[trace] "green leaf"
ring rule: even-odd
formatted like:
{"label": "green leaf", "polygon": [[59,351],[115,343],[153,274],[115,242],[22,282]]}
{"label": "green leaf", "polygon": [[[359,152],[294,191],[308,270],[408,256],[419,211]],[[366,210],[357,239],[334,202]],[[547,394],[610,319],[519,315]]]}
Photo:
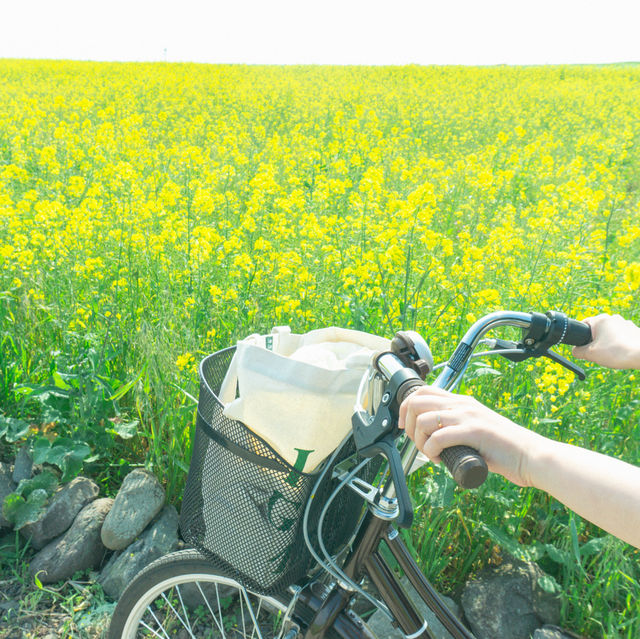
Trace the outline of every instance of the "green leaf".
{"label": "green leaf", "polygon": [[540,577],[537,582],[539,587],[544,591],[548,593],[553,594],[561,592],[562,588],[552,576],[544,574]]}
{"label": "green leaf", "polygon": [[52,495],[58,485],[58,481],[55,475],[49,471],[45,471],[29,479],[20,481],[15,491],[15,492],[27,499],[35,490],[44,490],[48,495]]}
{"label": "green leaf", "polygon": [[615,416],[618,419],[623,422],[627,422],[629,419],[637,409],[640,404],[640,400],[635,399],[630,401],[626,403],[617,410]]}
{"label": "green leaf", "polygon": [[571,558],[568,552],[559,549],[551,544],[545,544],[544,548],[550,558],[555,562],[564,566],[569,567],[572,563]]}
{"label": "green leaf", "polygon": [[66,391],[71,390],[71,386],[65,382],[63,378],[58,371],[55,371],[52,376],[54,384],[56,387]]}
{"label": "green leaf", "polygon": [[502,371],[497,370],[493,368],[487,367],[482,367],[472,372],[472,377],[478,377],[487,375],[502,376]]}
{"label": "green leaf", "polygon": [[9,522],[13,523],[15,519],[15,515],[19,509],[21,505],[26,503],[26,500],[21,495],[14,491],[6,496],[2,505],[2,514]]}
{"label": "green leaf", "polygon": [[503,374],[500,370],[494,368],[489,364],[485,362],[476,362],[471,365],[469,372],[466,375],[465,379],[469,380],[488,375],[499,376]]}
{"label": "green leaf", "polygon": [[109,401],[114,401],[118,400],[131,390],[136,383],[140,380],[145,371],[144,367],[143,370],[134,378],[128,382],[119,386],[115,392],[109,397]]}
{"label": "green leaf", "polygon": [[14,524],[14,530],[18,530],[27,524],[35,522],[39,517],[42,511],[48,496],[46,491],[42,489],[35,489],[29,496],[27,500],[16,493],[12,493],[6,497],[2,508],[3,514],[8,521]]}
{"label": "green leaf", "polygon": [[64,457],[68,454],[69,450],[68,446],[62,445],[53,445],[49,450],[46,456],[45,462],[58,466],[58,468],[62,468],[62,464]]}
{"label": "green leaf", "polygon": [[431,497],[431,503],[433,507],[442,509],[443,508],[447,508],[453,503],[455,494],[455,483],[448,473],[444,472],[443,468],[439,468],[433,477],[436,489]]}
{"label": "green leaf", "polygon": [[75,443],[72,448],[67,450],[61,461],[60,467],[63,472],[61,479],[64,482],[69,481],[75,477],[81,472],[84,459],[86,459],[91,454],[91,450],[88,445],[80,443]]}
{"label": "green leaf", "polygon": [[34,442],[33,451],[34,463],[47,463],[57,466],[62,472],[61,480],[64,482],[71,480],[80,473],[84,460],[88,458],[91,454],[91,449],[85,442],[76,442],[67,437],[59,437],[51,445],[46,438],[39,438]]}
{"label": "green leaf", "polygon": [[583,545],[580,549],[580,553],[582,557],[588,557],[595,554],[599,554],[603,550],[604,546],[608,543],[609,539],[608,537],[601,537],[592,539]]}
{"label": "green leaf", "polygon": [[49,451],[51,447],[51,442],[47,438],[43,437],[39,437],[33,442],[32,451],[32,457],[34,464],[41,464],[47,461],[47,456]]}
{"label": "green leaf", "polygon": [[51,406],[44,404],[41,419],[41,423],[46,423],[67,424],[68,420],[65,416],[63,412]]}
{"label": "green leaf", "polygon": [[37,488],[31,492],[26,500],[28,504],[35,506],[38,508],[42,507],[46,502],[48,498],[47,491],[42,488]]}
{"label": "green leaf", "polygon": [[521,544],[514,538],[506,534],[502,531],[494,527],[484,523],[480,523],[481,528],[484,529],[491,539],[514,557],[527,561],[532,561],[538,558],[539,550],[537,547],[527,547]]}
{"label": "green leaf", "polygon": [[58,479],[50,470],[46,470],[30,479],[34,488],[37,489],[44,489],[50,496],[54,493],[58,485]]}
{"label": "green leaf", "polygon": [[179,468],[186,474],[189,472],[189,465],[176,458],[175,460],[174,458],[174,464]]}
{"label": "green leaf", "polygon": [[60,388],[54,385],[42,386],[26,384],[19,387],[14,388],[14,392],[26,395],[38,400],[40,403],[45,403],[52,397],[62,398],[66,399],[71,396],[71,392]]}
{"label": "green leaf", "polygon": [[63,472],[61,479],[63,482],[67,482],[76,477],[81,472],[83,464],[83,459],[72,455],[67,455],[62,461],[61,469]]}
{"label": "green leaf", "polygon": [[572,515],[570,518],[570,533],[572,545],[573,552],[575,561],[580,568],[582,568],[582,565],[580,551],[580,547],[577,530],[574,517]]}
{"label": "green leaf", "polygon": [[116,434],[123,439],[130,439],[134,437],[138,432],[139,421],[135,420],[128,422],[124,422],[119,420],[115,420],[111,423],[113,423],[112,432]]}
{"label": "green leaf", "polygon": [[26,436],[30,428],[28,423],[22,420],[10,417],[0,416],[0,437],[4,437],[9,443],[13,443]]}

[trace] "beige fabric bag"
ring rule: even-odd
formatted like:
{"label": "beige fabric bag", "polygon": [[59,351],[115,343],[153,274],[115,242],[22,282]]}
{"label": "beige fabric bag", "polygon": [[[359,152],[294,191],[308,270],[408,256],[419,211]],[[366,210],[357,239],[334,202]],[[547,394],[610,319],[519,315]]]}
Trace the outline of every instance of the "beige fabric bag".
{"label": "beige fabric bag", "polygon": [[220,391],[225,417],[242,422],[267,442],[289,463],[301,472],[311,472],[333,451],[349,432],[358,386],[373,354],[390,348],[390,340],[363,332],[333,327],[315,330],[305,334],[291,334],[289,327],[276,327],[270,336],[253,335],[239,342],[233,359]]}

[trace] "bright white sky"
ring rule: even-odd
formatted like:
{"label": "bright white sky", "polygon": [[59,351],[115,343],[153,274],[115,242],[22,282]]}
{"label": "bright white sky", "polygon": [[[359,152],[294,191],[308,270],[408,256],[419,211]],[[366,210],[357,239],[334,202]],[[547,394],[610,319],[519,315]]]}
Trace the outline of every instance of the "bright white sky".
{"label": "bright white sky", "polygon": [[640,0],[213,0],[0,0],[0,57],[62,59],[191,61],[216,63],[320,64],[513,64],[640,62]]}

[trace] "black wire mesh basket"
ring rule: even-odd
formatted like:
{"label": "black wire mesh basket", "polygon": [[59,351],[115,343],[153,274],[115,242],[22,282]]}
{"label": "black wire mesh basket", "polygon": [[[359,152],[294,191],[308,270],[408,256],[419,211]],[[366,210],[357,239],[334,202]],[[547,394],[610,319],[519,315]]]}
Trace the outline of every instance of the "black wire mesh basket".
{"label": "black wire mesh basket", "polygon": [[[302,525],[306,503],[322,468],[311,474],[302,473],[288,463],[243,423],[225,418],[218,394],[235,350],[231,347],[206,357],[200,364],[200,389],[195,437],[191,462],[181,509],[180,526],[184,540],[205,554],[221,572],[239,581],[254,591],[272,595],[285,591],[288,586],[301,580],[315,563],[305,544]],[[342,489],[326,514],[323,527],[323,538],[329,553],[336,553],[349,541],[359,521],[363,505],[362,499],[347,488]],[[329,469],[314,498],[309,517],[310,536],[314,540],[320,511],[337,485]],[[350,440],[343,446],[333,464],[337,464],[355,452],[355,444]],[[371,461],[360,476],[369,482],[376,475],[377,465]]]}

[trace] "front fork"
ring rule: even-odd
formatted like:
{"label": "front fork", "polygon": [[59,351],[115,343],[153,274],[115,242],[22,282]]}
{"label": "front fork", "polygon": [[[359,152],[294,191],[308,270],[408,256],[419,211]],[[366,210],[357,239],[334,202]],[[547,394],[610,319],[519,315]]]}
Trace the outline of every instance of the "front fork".
{"label": "front fork", "polygon": [[[380,542],[384,539],[394,555],[403,559],[400,564],[412,583],[419,583],[421,577],[424,582],[428,583],[400,540],[396,530],[389,527],[389,522],[374,516],[369,511],[354,544],[355,551],[347,558],[344,571],[348,577],[357,582],[367,575],[371,580],[399,626],[406,636],[412,639],[434,639],[425,621],[419,616],[408,597],[379,552]],[[336,585],[316,613],[303,639],[324,639],[327,632],[334,624],[346,608],[355,593],[351,590],[340,585]],[[340,633],[345,639],[353,636],[358,638],[371,637],[370,633],[362,626],[359,634]],[[471,635],[454,635],[454,639],[473,639]],[[301,594],[302,598],[308,597],[304,589]],[[413,571],[418,574],[410,576]]]}

